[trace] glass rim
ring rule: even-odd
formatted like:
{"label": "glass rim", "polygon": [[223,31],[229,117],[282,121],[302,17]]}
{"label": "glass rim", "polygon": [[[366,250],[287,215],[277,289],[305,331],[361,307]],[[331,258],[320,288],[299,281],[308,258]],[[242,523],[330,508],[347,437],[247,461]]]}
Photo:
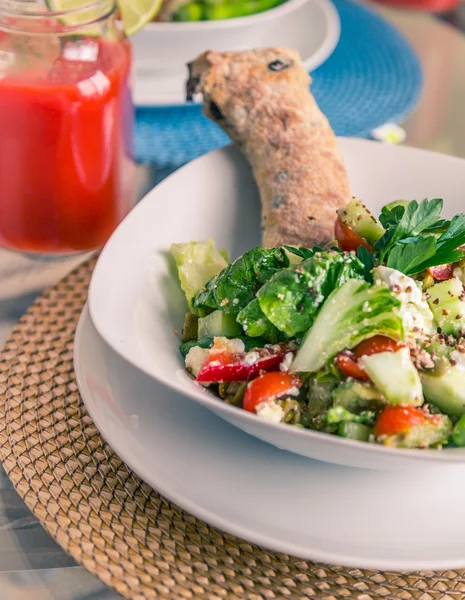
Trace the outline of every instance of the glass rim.
{"label": "glass rim", "polygon": [[[116,0],[91,0],[84,3],[80,6],[62,10],[51,10],[45,2],[42,6],[37,0],[0,0],[0,30],[15,31],[24,31],[31,35],[37,35],[48,33],[64,34],[94,26],[108,19],[116,12],[117,6]],[[25,29],[18,27],[21,23],[46,21],[48,26],[42,31]],[[55,31],[50,26],[53,21],[60,25],[59,30]]]}

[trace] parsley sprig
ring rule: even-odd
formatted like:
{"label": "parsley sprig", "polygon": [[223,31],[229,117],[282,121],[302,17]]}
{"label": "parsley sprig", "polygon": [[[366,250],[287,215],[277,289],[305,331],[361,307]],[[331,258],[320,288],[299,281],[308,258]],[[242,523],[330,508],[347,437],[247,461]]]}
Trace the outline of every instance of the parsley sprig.
{"label": "parsley sprig", "polygon": [[404,206],[396,206],[391,210],[384,208],[379,219],[386,230],[384,234],[375,244],[376,259],[380,265],[384,263],[389,267],[394,268],[408,275],[413,275],[421,272],[429,267],[457,262],[463,257],[464,253],[458,248],[465,243],[465,214],[458,214],[449,221],[441,218],[443,203],[442,199],[435,198],[430,200],[426,199],[420,202],[413,201]]}

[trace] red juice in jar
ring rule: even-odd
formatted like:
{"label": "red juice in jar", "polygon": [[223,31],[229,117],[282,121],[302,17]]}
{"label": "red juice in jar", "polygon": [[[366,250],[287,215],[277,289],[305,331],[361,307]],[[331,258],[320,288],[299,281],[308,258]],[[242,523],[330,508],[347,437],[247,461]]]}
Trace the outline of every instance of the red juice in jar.
{"label": "red juice in jar", "polygon": [[[135,169],[132,154],[133,109],[130,90],[131,49],[128,41],[94,38],[58,38],[50,36],[38,40],[28,38],[28,59],[17,69],[9,69],[4,77],[0,68],[0,246],[13,250],[31,253],[68,253],[91,250],[102,246],[133,205]],[[9,33],[0,32],[0,61],[8,61]],[[31,44],[39,45],[37,57],[31,49]],[[41,52],[45,52],[48,60],[41,60]],[[16,47],[11,56],[19,54]]]}

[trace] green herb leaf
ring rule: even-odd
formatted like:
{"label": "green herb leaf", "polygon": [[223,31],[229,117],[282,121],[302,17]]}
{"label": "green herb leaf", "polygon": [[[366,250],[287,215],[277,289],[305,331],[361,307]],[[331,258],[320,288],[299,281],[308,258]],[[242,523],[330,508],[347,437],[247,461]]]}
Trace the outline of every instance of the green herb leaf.
{"label": "green herb leaf", "polygon": [[454,216],[445,232],[441,236],[438,240],[438,250],[454,250],[465,243],[465,214],[459,214]]}
{"label": "green herb leaf", "polygon": [[315,245],[312,249],[301,247],[297,247],[289,246],[285,245],[284,248],[289,252],[303,259],[311,258],[316,252],[320,252],[323,250]]}
{"label": "green herb leaf", "polygon": [[438,251],[431,259],[427,260],[422,263],[416,268],[415,273],[418,273],[430,267],[452,263],[457,262],[462,259],[464,255],[462,251],[458,250],[447,250],[445,251]]}
{"label": "green herb leaf", "polygon": [[402,218],[405,211],[405,206],[398,205],[391,209],[383,206],[379,219],[382,224],[386,229],[391,226],[395,226],[399,223]]}
{"label": "green herb leaf", "polygon": [[445,231],[449,226],[451,221],[443,219],[439,219],[438,221],[426,229],[425,229],[423,233],[441,233]]}
{"label": "green herb leaf", "polygon": [[387,263],[387,267],[396,269],[407,275],[411,275],[423,271],[422,264],[430,259],[435,255],[437,242],[433,236],[423,238],[418,238],[416,242],[405,244],[399,243],[392,249],[388,256]]}
{"label": "green herb leaf", "polygon": [[[425,199],[421,202],[411,201],[405,208],[401,206],[395,207],[392,210],[385,213],[385,219],[390,219],[387,230],[380,240],[375,244],[375,248],[379,253],[379,261],[381,265],[384,262],[388,254],[397,243],[406,238],[415,237],[432,226],[437,224],[440,218],[443,202],[441,199]],[[402,208],[404,211],[399,221],[396,220],[400,217]]]}
{"label": "green herb leaf", "polygon": [[445,222],[447,228],[439,238],[431,234],[424,237],[418,236],[401,239],[391,250],[387,259],[387,266],[397,269],[408,275],[416,274],[430,267],[457,262],[463,258],[464,253],[457,248],[465,243],[465,215],[459,214],[450,221],[437,221],[434,226],[439,225],[443,228]]}
{"label": "green herb leaf", "polygon": [[357,249],[357,255],[359,259],[364,265],[364,276],[365,280],[371,283],[373,282],[371,272],[375,265],[375,258],[373,253],[368,251],[365,247],[361,246]]}
{"label": "green herb leaf", "polygon": [[443,205],[442,199],[433,199],[431,200],[425,199],[419,204],[415,201],[410,202],[407,206],[403,215],[397,227],[393,242],[405,237],[418,235],[426,229],[437,222],[440,218]]}

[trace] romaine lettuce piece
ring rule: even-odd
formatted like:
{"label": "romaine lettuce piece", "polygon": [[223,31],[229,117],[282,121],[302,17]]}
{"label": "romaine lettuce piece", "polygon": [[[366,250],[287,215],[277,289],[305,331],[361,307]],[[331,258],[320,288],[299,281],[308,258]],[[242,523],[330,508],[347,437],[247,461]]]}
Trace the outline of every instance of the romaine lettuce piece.
{"label": "romaine lettuce piece", "polygon": [[289,266],[289,259],[284,249],[280,248],[265,249],[258,247],[245,253],[235,261],[227,266],[220,272],[209,280],[203,289],[196,294],[193,303],[195,308],[208,307],[214,309],[220,309],[227,313],[239,313],[254,297],[259,288],[266,282],[279,270]]}
{"label": "romaine lettuce piece", "polygon": [[334,358],[336,354],[346,348],[351,349],[363,340],[378,334],[399,340],[403,340],[403,325],[400,313],[401,302],[384,284],[373,285],[354,279],[350,279],[341,287],[333,291],[324,304],[313,325],[304,340],[291,367],[291,372],[316,372]]}
{"label": "romaine lettuce piece", "polygon": [[260,307],[265,315],[276,328],[292,338],[296,333],[307,331],[312,324],[320,307],[333,290],[339,287],[347,280],[356,278],[363,279],[364,267],[360,260],[353,254],[343,253],[336,251],[322,251],[316,253],[310,258],[304,260],[298,265],[277,272],[257,293]]}
{"label": "romaine lettuce piece", "polygon": [[218,251],[213,240],[210,239],[204,242],[172,243],[170,250],[175,260],[181,287],[185,294],[190,307],[193,298],[211,278],[223,269],[228,265],[227,254],[223,251]]}

